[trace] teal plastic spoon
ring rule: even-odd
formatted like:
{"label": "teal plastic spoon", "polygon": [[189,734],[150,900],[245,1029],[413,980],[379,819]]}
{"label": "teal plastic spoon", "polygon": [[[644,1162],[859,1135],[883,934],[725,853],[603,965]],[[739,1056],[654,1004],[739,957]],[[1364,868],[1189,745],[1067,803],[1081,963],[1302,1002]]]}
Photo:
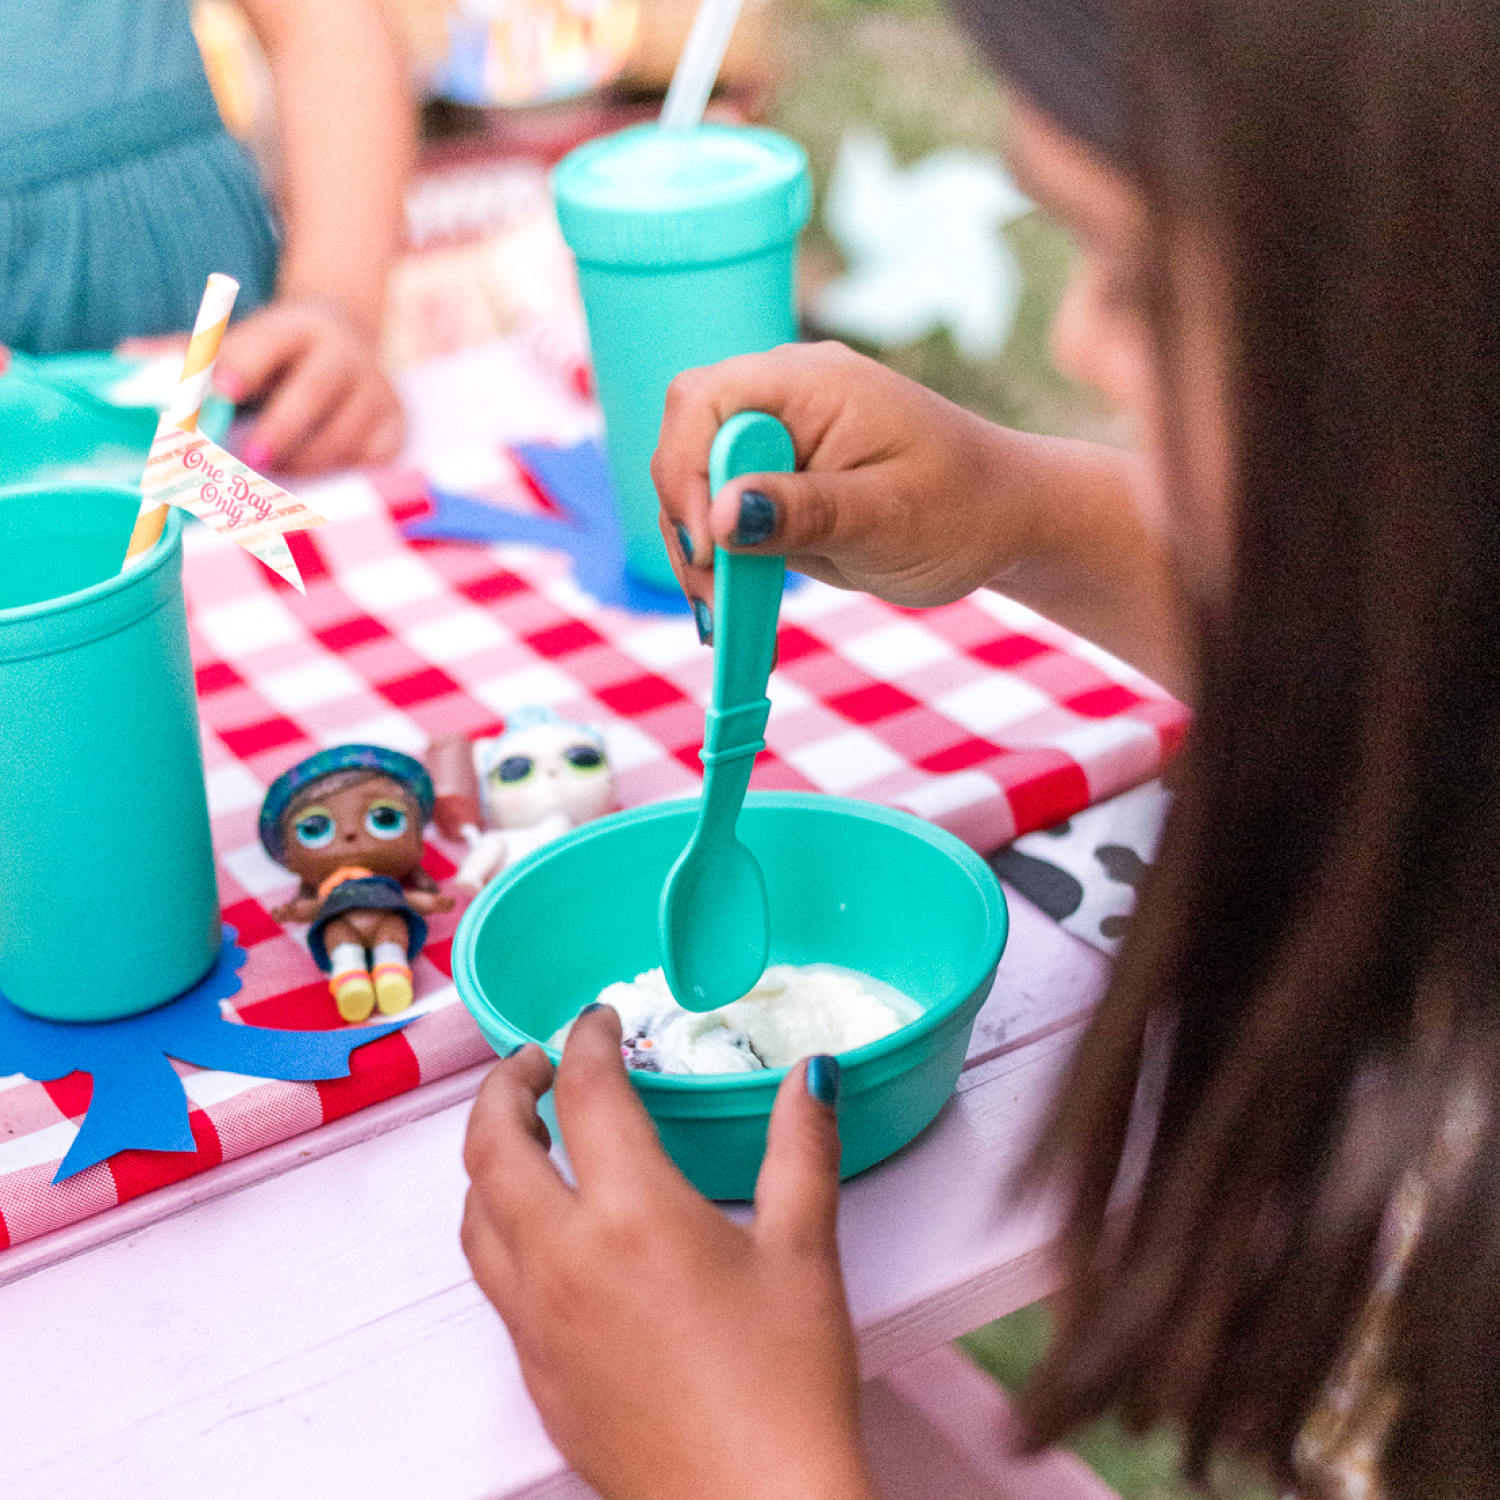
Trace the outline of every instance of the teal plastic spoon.
{"label": "teal plastic spoon", "polygon": [[[705,1011],[735,1001],[754,987],[765,970],[769,948],[769,911],[764,879],[755,857],[736,837],[736,825],[770,709],[765,690],[774,659],[777,620],[784,580],[783,557],[734,555],[719,549],[715,555],[714,662],[712,706],[707,710],[703,751],[704,783],[697,824],[688,844],[665,879],[659,909],[659,936],[665,976],[677,1003],[692,1011]],[[710,490],[715,495],[728,481],[748,473],[791,472],[795,466],[794,448],[786,428],[767,414],[747,411],[730,419],[718,432],[710,453]]]}

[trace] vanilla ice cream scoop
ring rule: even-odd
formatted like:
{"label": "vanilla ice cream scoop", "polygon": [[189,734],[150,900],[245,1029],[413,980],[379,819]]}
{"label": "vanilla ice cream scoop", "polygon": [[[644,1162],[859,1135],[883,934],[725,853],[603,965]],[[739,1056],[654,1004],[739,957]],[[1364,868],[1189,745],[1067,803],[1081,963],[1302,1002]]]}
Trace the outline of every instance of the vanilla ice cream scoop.
{"label": "vanilla ice cream scoop", "polygon": [[[752,991],[727,1006],[707,1012],[690,1012],[675,1004],[660,967],[603,989],[597,1000],[617,1010],[622,1024],[622,1051],[629,1068],[675,1074],[713,1074],[785,1067],[812,1054],[843,1052],[887,1036],[921,1013],[916,1003],[882,981],[830,964],[771,965]],[[560,1049],[573,1025],[571,1021],[549,1039],[549,1044]]]}

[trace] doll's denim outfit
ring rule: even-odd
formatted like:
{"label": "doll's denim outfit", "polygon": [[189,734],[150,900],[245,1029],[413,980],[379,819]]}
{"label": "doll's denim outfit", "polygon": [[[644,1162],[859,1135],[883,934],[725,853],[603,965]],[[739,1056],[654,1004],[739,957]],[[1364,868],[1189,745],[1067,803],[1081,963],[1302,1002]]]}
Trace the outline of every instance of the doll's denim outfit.
{"label": "doll's denim outfit", "polygon": [[323,972],[331,972],[332,964],[325,937],[326,928],[336,918],[350,911],[378,910],[396,912],[406,922],[408,959],[413,961],[423,949],[427,934],[427,925],[424,918],[410,905],[403,887],[396,879],[366,871],[359,871],[333,885],[326,895],[308,933],[308,946],[315,963]]}

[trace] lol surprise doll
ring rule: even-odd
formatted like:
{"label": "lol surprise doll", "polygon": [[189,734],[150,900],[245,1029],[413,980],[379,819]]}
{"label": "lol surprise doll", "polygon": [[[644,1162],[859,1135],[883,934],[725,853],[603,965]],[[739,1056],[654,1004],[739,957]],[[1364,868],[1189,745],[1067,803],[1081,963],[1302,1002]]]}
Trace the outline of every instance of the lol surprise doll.
{"label": "lol surprise doll", "polygon": [[319,752],[288,770],[269,787],[259,819],[260,839],[270,857],[302,879],[298,896],[271,912],[276,921],[309,921],[308,946],[315,961],[326,974],[341,1017],[348,1022],[364,1021],[377,1006],[383,1015],[407,1009],[414,998],[410,962],[420,952],[426,937],[425,915],[451,909],[454,899],[439,894],[437,884],[421,867],[423,826],[433,812],[433,789],[421,763],[399,752],[371,745],[346,745]]}
{"label": "lol surprise doll", "polygon": [[617,807],[616,785],[600,733],[592,727],[568,723],[546,707],[525,707],[512,714],[502,735],[470,741],[458,735],[433,742],[430,755],[437,792],[434,820],[445,837],[465,840],[470,848],[454,879],[460,885],[476,891],[505,867],[552,838]]}

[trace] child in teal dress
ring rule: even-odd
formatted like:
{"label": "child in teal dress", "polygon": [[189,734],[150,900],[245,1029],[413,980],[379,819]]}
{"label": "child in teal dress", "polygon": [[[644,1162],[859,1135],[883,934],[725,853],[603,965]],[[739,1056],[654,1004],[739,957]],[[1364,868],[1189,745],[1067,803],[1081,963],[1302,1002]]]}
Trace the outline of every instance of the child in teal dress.
{"label": "child in teal dress", "polygon": [[402,185],[412,157],[412,113],[396,51],[371,0],[244,0],[243,8],[265,49],[275,83],[283,152],[279,229],[249,158],[223,128],[195,41],[188,0],[33,0],[8,12],[0,64],[0,343],[34,354],[112,348],[127,339],[189,330],[209,271],[227,272],[241,283],[237,317],[220,350],[218,383],[233,400],[263,403],[244,453],[252,466],[304,471],[391,460],[400,445],[401,411],[376,359],[385,281],[399,231]]}

